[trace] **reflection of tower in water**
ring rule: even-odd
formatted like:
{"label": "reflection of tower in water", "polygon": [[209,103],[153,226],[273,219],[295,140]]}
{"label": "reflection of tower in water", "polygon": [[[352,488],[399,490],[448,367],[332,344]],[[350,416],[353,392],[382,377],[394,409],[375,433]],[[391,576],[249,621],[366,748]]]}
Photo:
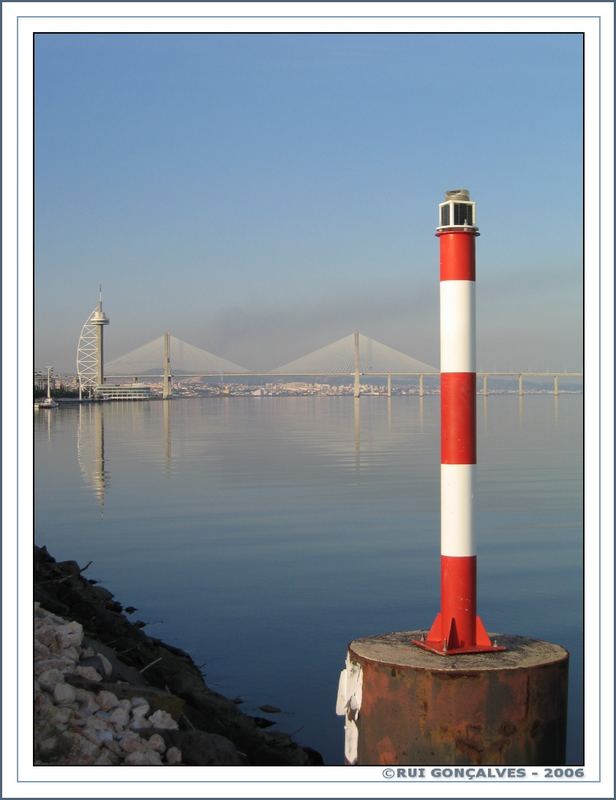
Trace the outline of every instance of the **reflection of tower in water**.
{"label": "reflection of tower in water", "polygon": [[48,442],[51,442],[52,420],[53,414],[49,413],[45,416],[47,416],[47,438]]}
{"label": "reflection of tower in water", "polygon": [[523,426],[524,416],[524,394],[518,394],[518,419],[519,427],[521,430]]}
{"label": "reflection of tower in water", "polygon": [[559,396],[556,391],[553,396],[554,425],[555,429],[559,427]]}
{"label": "reflection of tower in water", "polygon": [[359,397],[355,397],[353,401],[354,405],[354,436],[355,458],[355,466],[356,470],[359,470],[361,465],[360,461],[361,455],[361,426],[360,405],[360,401]]}
{"label": "reflection of tower in water", "polygon": [[167,477],[171,477],[172,456],[171,439],[170,402],[163,402],[163,431],[165,451],[165,473]]}
{"label": "reflection of tower in water", "polygon": [[106,468],[105,459],[104,428],[104,414],[102,405],[95,403],[85,406],[80,405],[78,411],[79,415],[77,437],[77,458],[85,482],[93,491],[98,501],[102,516],[104,508],[105,494],[109,487],[109,474]]}
{"label": "reflection of tower in water", "polygon": [[37,439],[41,442],[44,431],[47,435],[47,441],[51,442],[53,426],[55,419],[55,414],[47,413],[40,413],[37,411],[34,415],[34,423]]}

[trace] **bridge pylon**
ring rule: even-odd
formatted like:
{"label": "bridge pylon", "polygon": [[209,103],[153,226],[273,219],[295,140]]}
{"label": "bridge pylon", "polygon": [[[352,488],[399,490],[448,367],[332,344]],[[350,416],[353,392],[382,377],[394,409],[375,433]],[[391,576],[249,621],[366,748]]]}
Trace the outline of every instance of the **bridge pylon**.
{"label": "bridge pylon", "polygon": [[171,398],[172,388],[172,382],[170,362],[170,333],[166,332],[164,335],[163,354],[163,375],[162,398],[164,400]]}
{"label": "bridge pylon", "polygon": [[359,398],[361,393],[360,386],[360,363],[359,340],[359,332],[355,330],[354,335],[354,397]]}

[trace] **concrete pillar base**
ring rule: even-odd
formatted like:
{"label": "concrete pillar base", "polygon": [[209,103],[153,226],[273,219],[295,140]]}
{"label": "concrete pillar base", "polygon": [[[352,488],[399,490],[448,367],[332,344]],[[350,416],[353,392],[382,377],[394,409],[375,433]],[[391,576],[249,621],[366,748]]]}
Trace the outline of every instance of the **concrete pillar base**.
{"label": "concrete pillar base", "polygon": [[358,639],[349,644],[346,670],[341,674],[337,712],[345,715],[346,763],[362,765],[561,765],[565,761],[568,653],[562,646],[523,637],[489,633],[490,637],[506,647],[505,651],[482,654],[440,656],[412,645],[411,640],[421,638],[421,631],[409,631]]}

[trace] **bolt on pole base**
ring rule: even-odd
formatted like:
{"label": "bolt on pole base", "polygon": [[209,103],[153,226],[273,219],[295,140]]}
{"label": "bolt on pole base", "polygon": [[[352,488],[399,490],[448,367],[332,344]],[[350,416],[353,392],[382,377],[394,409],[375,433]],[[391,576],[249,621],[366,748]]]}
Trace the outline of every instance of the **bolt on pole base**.
{"label": "bolt on pole base", "polygon": [[439,612],[426,638],[412,640],[412,644],[442,656],[477,653],[500,652],[506,650],[507,648],[490,639],[479,615],[475,619],[475,641],[467,643],[460,642],[456,630],[455,618],[451,620],[449,630],[445,636],[443,630],[442,616]]}

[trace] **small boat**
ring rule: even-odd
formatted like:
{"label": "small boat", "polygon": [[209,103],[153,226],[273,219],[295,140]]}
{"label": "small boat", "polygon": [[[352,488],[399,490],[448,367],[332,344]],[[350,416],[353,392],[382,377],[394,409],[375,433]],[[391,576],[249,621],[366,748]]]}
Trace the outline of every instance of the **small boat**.
{"label": "small boat", "polygon": [[51,386],[50,379],[51,367],[48,367],[47,394],[47,396],[44,400],[34,403],[34,409],[50,409],[57,408],[60,404],[51,398]]}
{"label": "small boat", "polygon": [[43,399],[44,400],[34,404],[35,408],[42,409],[51,409],[59,407],[59,403],[54,400],[50,398]]}

